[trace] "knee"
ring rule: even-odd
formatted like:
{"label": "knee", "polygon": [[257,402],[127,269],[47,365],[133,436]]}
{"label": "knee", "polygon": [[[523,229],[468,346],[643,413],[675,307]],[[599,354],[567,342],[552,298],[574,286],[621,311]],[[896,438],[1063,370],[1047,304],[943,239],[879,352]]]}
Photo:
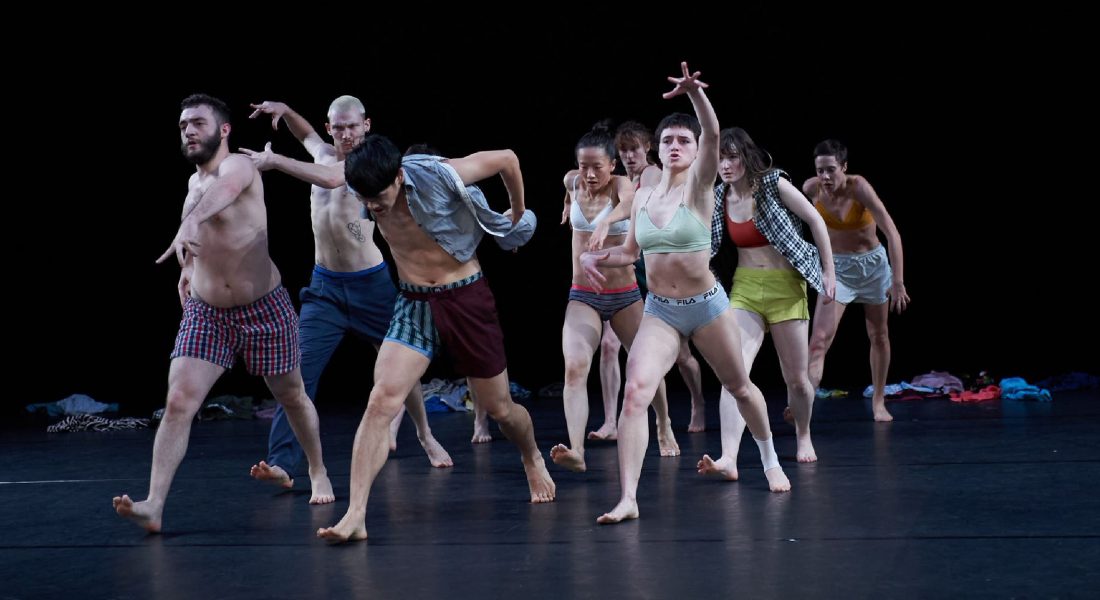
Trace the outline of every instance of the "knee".
{"label": "knee", "polygon": [[195,392],[182,388],[170,390],[166,399],[164,419],[181,418],[188,419],[192,417],[203,401]]}
{"label": "knee", "polygon": [[628,381],[624,393],[623,407],[622,409],[624,417],[635,416],[639,414],[644,415],[652,401],[655,391],[652,386],[646,385],[636,381]]}
{"label": "knee", "polygon": [[795,398],[803,398],[812,397],[814,393],[814,389],[808,377],[809,376],[805,376],[786,382],[788,397]]}
{"label": "knee", "polygon": [[868,332],[869,341],[872,347],[878,349],[889,349],[889,341],[888,330],[884,327],[880,329],[875,329]]}
{"label": "knee", "polygon": [[738,385],[725,385],[724,387],[735,400],[739,404],[743,404],[748,402],[750,398],[749,387],[745,382]]}
{"label": "knee", "polygon": [[601,341],[600,346],[601,358],[603,361],[614,360],[618,361],[618,355],[622,344],[617,340],[611,339],[606,335]]}
{"label": "knee", "polygon": [[585,383],[590,369],[590,361],[579,358],[567,357],[565,363],[565,381],[572,385]]}
{"label": "knee", "polygon": [[826,334],[815,332],[811,334],[809,342],[809,350],[811,357],[819,357],[824,355],[831,344],[832,338]]}
{"label": "knee", "polygon": [[486,402],[482,402],[482,407],[491,419],[498,422],[504,421],[508,419],[515,404],[511,400],[510,396],[496,397],[495,395],[489,397]]}

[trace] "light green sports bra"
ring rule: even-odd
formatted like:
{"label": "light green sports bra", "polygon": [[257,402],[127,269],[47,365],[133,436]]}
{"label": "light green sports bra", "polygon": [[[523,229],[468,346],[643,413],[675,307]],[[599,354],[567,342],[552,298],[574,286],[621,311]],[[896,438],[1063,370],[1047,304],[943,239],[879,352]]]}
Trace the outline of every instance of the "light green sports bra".
{"label": "light green sports bra", "polygon": [[706,225],[681,201],[673,217],[664,228],[657,228],[648,216],[647,206],[652,194],[652,190],[645,203],[638,211],[635,227],[635,235],[637,243],[645,254],[656,253],[681,253],[705,250],[709,251],[711,247],[711,228]]}

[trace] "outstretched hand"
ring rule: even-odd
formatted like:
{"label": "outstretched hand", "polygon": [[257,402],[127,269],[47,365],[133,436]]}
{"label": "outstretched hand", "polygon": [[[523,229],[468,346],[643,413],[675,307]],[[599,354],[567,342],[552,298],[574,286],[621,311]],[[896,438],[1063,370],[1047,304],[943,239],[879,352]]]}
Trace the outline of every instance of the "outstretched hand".
{"label": "outstretched hand", "polygon": [[681,63],[683,77],[667,77],[668,81],[675,84],[674,89],[661,95],[665,99],[669,99],[673,97],[709,87],[709,85],[699,80],[701,72],[697,71],[691,73],[688,68],[686,61]]}
{"label": "outstretched hand", "polygon": [[191,221],[185,219],[168,249],[155,261],[158,265],[163,262],[174,253],[181,268],[185,265],[186,259],[188,255],[195,256],[199,255],[197,251],[201,245],[195,238],[197,237],[197,226],[191,224]]}
{"label": "outstretched hand", "polygon": [[271,142],[267,142],[263,151],[256,151],[244,148],[239,148],[239,151],[249,157],[258,171],[263,171],[269,170],[275,167],[275,157],[277,156],[272,150],[272,146]]}
{"label": "outstretched hand", "polygon": [[288,109],[287,105],[280,102],[265,101],[258,104],[249,104],[254,110],[248,118],[253,119],[258,117],[262,114],[268,114],[272,116],[272,130],[278,130],[278,122],[283,116]]}

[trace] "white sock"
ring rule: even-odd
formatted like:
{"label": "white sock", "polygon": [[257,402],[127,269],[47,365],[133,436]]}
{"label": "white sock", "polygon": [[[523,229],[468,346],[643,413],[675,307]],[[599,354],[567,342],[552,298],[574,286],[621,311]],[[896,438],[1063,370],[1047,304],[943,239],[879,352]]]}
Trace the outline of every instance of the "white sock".
{"label": "white sock", "polygon": [[781,467],[773,444],[774,436],[770,436],[767,440],[761,440],[753,438],[759,448],[762,464],[765,471],[775,468]]}

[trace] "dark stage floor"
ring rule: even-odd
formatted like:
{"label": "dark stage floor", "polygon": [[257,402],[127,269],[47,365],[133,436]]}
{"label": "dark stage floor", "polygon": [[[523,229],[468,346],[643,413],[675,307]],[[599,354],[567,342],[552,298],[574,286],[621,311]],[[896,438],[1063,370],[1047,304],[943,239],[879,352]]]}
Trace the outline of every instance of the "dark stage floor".
{"label": "dark stage floor", "polygon": [[[572,474],[551,465],[559,499],[551,505],[530,505],[519,455],[494,427],[494,443],[470,445],[472,414],[430,414],[433,430],[455,459],[454,469],[432,469],[418,446],[411,423],[404,422],[398,448],[382,472],[371,497],[367,542],[331,548],[313,535],[317,528],[335,523],[347,507],[351,444],[359,414],[321,407],[326,460],[338,494],[336,504],[311,508],[305,479],[289,494],[250,480],[247,468],[265,454],[268,421],[198,422],[166,507],[163,535],[150,536],[113,513],[110,497],[125,492],[143,499],[148,483],[153,431],[50,434],[7,426],[0,435],[0,598],[496,598],[925,597],[1096,597],[1100,590],[1100,391],[1056,394],[1053,404],[1004,401],[965,406],[945,401],[887,404],[897,420],[889,424],[872,423],[868,400],[832,399],[817,402],[813,433],[819,464],[795,464],[793,429],[780,420],[781,394],[768,393],[777,449],[794,488],[790,494],[769,494],[755,447],[747,435],[740,455],[741,482],[723,483],[697,477],[694,464],[703,453],[720,454],[716,394],[710,394],[708,433],[686,434],[687,398],[675,398],[673,413],[683,456],[661,459],[652,438],[639,491],[641,519],[616,526],[597,526],[594,519],[616,503],[619,492],[615,444],[590,444],[587,474]],[[530,400],[542,453],[566,437],[560,401]]]}

